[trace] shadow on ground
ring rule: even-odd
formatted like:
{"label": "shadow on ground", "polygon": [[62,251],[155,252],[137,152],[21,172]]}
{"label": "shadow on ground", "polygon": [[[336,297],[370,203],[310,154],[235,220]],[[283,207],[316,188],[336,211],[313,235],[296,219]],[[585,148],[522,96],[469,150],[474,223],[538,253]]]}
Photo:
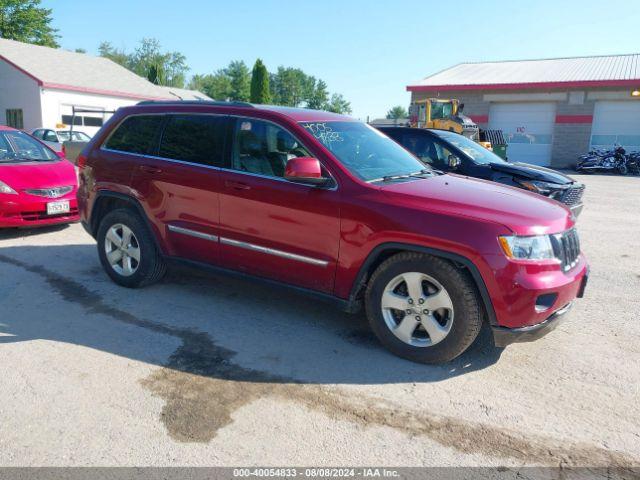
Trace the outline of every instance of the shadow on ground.
{"label": "shadow on ground", "polygon": [[[46,283],[49,291],[63,298],[60,307],[28,305],[0,323],[0,345],[39,339],[65,342],[92,348],[140,361],[158,363],[157,354],[146,355],[144,347],[131,341],[131,329],[121,329],[123,325],[139,327],[153,333],[173,337],[182,344],[170,359],[171,367],[189,373],[218,376],[228,379],[274,382],[278,381],[329,384],[370,384],[438,381],[490,366],[498,360],[502,350],[492,346],[489,329],[485,329],[475,344],[462,356],[446,365],[436,366],[417,365],[395,357],[386,352],[369,329],[363,314],[349,315],[315,299],[282,287],[174,266],[161,284],[138,290],[125,289],[110,283],[99,265],[94,245],[38,246],[0,248],[0,270],[5,283],[11,284],[9,269],[14,268],[34,274]],[[18,300],[0,283],[0,299],[4,305]],[[80,307],[83,314],[63,315],[65,303]],[[246,358],[247,369],[234,366],[234,357]],[[122,341],[116,341],[120,330],[123,336]],[[105,330],[103,335],[96,335],[96,330]]]}
{"label": "shadow on ground", "polygon": [[354,390],[349,385],[405,384],[439,382],[492,366],[499,358],[502,351],[489,344],[486,330],[471,349],[449,364],[438,366],[416,365],[390,355],[369,335],[363,316],[350,316],[291,291],[228,277],[208,275],[184,269],[173,270],[162,284],[137,291],[116,287],[99,268],[94,245],[0,247],[0,304],[4,307],[0,321],[0,348],[34,340],[64,342],[159,366],[140,384],[165,402],[159,417],[172,439],[181,442],[208,442],[232,422],[237,410],[254,401],[266,398],[280,399],[365,428],[375,426],[393,428],[411,436],[421,435],[466,454],[479,454],[547,465],[629,465],[634,459],[596,446],[568,446],[562,440],[507,430],[499,426],[477,423],[431,413],[426,408],[407,408],[362,389]]}

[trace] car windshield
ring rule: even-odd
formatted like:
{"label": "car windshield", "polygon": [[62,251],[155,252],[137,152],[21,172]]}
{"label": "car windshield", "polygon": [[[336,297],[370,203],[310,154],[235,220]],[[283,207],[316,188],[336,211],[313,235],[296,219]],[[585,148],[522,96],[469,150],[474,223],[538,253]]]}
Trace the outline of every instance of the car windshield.
{"label": "car windshield", "polygon": [[440,137],[453,145],[463,152],[477,164],[506,163],[503,159],[477,143],[462,135],[444,131],[438,131],[437,133]]}
{"label": "car windshield", "polygon": [[363,122],[302,122],[301,125],[330,151],[344,166],[361,179],[368,182],[383,181],[394,179],[407,178],[416,175],[425,175],[431,172],[415,157],[384,134],[364,123]]}
{"label": "car windshield", "polygon": [[53,160],[58,158],[54,152],[30,136],[20,131],[0,131],[0,162],[25,161],[46,161]]}
{"label": "car windshield", "polygon": [[72,141],[89,141],[91,137],[82,132],[59,131],[57,133],[60,140],[64,142],[64,141],[68,141],[72,138]]}

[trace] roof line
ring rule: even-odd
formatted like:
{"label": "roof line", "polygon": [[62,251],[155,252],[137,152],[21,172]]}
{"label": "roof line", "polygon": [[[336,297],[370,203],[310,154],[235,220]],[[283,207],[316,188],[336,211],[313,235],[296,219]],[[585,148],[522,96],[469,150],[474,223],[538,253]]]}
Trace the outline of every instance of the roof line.
{"label": "roof line", "polygon": [[554,57],[550,57],[527,59],[494,60],[477,61],[461,62],[447,69],[452,68],[456,66],[463,65],[471,65],[487,63],[500,63],[523,62],[531,62],[555,60],[581,59],[594,58],[612,57],[633,56],[640,55],[640,53],[625,53],[621,54],[606,54],[598,55],[576,56]]}
{"label": "roof line", "polygon": [[125,92],[116,91],[74,86],[71,85],[41,82],[39,83],[43,88],[47,88],[59,90],[68,90],[83,93],[89,93],[93,94],[111,96],[144,100],[168,100],[167,98],[141,95]]}
{"label": "roof line", "polygon": [[406,90],[412,92],[448,90],[454,91],[459,90],[501,90],[531,88],[572,88],[595,87],[620,87],[625,86],[640,87],[640,79],[636,80],[600,80],[578,81],[535,82],[531,82],[492,84],[464,84],[442,85],[407,85]]}
{"label": "roof line", "polygon": [[29,72],[19,66],[2,55],[0,55],[0,59],[8,64],[20,72],[34,80],[39,86],[43,86],[43,81],[38,78]]}

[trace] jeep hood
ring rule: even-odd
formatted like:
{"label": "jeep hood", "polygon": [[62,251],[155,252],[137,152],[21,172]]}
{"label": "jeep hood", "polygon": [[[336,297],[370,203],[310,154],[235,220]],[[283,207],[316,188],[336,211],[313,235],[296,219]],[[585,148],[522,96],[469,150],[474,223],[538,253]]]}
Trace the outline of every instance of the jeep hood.
{"label": "jeep hood", "polygon": [[568,208],[557,202],[524,190],[487,181],[457,175],[447,174],[413,181],[401,182],[382,186],[381,190],[395,201],[400,202],[408,207],[457,216],[463,216],[503,225],[515,233],[521,235],[530,235],[561,232],[573,226],[574,218]]}
{"label": "jeep hood", "polygon": [[574,180],[570,177],[554,170],[540,166],[524,163],[509,163],[495,162],[489,164],[492,170],[503,172],[529,179],[548,182],[563,185],[574,183]]}

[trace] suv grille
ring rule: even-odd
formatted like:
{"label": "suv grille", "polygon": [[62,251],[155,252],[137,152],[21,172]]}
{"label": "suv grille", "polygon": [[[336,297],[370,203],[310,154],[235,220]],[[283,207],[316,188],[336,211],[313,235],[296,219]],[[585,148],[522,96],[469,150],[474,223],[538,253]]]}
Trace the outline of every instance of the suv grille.
{"label": "suv grille", "polygon": [[578,262],[580,251],[580,243],[577,231],[574,228],[563,233],[554,235],[552,237],[554,250],[557,258],[560,259],[562,268],[565,272],[576,266]]}
{"label": "suv grille", "polygon": [[582,198],[584,191],[585,187],[586,186],[582,185],[577,186],[568,188],[562,197],[561,202],[569,206],[573,206],[579,204]]}
{"label": "suv grille", "polygon": [[27,194],[38,196],[50,198],[58,198],[63,196],[70,192],[73,188],[73,186],[65,186],[63,187],[57,187],[41,189],[28,189],[24,190]]}

